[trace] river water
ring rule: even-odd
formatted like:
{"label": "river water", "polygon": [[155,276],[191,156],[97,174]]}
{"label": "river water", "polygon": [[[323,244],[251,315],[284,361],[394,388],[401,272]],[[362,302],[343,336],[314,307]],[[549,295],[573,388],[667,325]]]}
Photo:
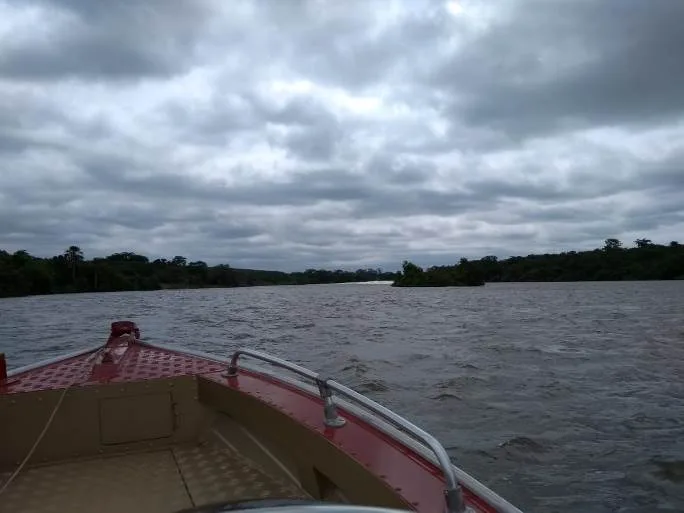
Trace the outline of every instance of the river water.
{"label": "river water", "polygon": [[525,511],[571,513],[684,512],[684,282],[631,282],[627,283],[491,284],[480,288],[399,289],[381,285],[337,285],[65,295],[0,300],[0,351],[6,351],[10,368],[105,340],[111,320],[132,319],[139,324],[144,340],[173,342],[226,357],[236,347],[249,347],[267,351],[327,373],[388,406],[435,434],[446,445],[454,461]]}

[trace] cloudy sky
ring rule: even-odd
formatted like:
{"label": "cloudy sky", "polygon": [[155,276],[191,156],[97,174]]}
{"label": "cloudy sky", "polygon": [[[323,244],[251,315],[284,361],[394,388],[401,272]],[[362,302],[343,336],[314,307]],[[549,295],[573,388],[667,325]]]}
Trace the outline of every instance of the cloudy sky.
{"label": "cloudy sky", "polygon": [[377,0],[187,0],[0,0],[0,248],[51,256],[76,243],[91,257],[129,249],[153,257],[178,255],[237,266],[291,270],[309,267],[382,266],[395,269],[405,257],[426,264],[455,262],[459,258],[599,247],[603,238],[684,240],[684,49],[684,1],[678,0]]}

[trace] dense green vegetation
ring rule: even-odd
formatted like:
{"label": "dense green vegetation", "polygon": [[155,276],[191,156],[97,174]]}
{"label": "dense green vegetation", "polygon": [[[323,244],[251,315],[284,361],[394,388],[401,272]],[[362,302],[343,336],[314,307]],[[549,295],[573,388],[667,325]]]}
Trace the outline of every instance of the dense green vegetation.
{"label": "dense green vegetation", "polygon": [[620,240],[608,238],[601,249],[579,252],[573,251],[554,254],[529,255],[525,257],[518,256],[500,260],[495,256],[487,256],[478,260],[461,259],[459,264],[452,266],[433,267],[424,270],[410,262],[404,262],[403,271],[394,283],[397,286],[444,286],[477,285],[488,282],[567,281],[632,280],[661,280],[684,279],[684,246],[675,241],[665,245],[654,244],[650,239],[637,239],[633,248],[624,248]]}
{"label": "dense green vegetation", "polygon": [[410,262],[404,262],[401,273],[382,272],[378,269],[361,269],[354,271],[309,269],[303,272],[288,273],[275,271],[238,269],[225,265],[209,266],[203,261],[188,262],[183,256],[151,261],[145,256],[127,252],[87,261],[79,247],[71,246],[63,254],[48,258],[36,258],[24,251],[18,251],[13,254],[0,250],[0,297],[73,292],[96,292],[174,288],[233,287],[264,285],[290,285],[336,283],[382,280],[394,280],[395,286],[466,286],[481,285],[488,282],[540,281],[637,280],[661,280],[684,279],[684,246],[674,241],[666,245],[655,244],[647,239],[637,239],[633,248],[625,248],[618,239],[607,239],[602,248],[589,251],[520,256],[500,260],[495,256],[487,256],[478,260],[461,259],[457,265],[433,267],[424,270]]}
{"label": "dense green vegetation", "polygon": [[378,269],[360,269],[356,271],[334,271],[310,269],[303,272],[290,273],[260,270],[235,269],[227,265],[209,266],[203,261],[188,262],[185,257],[176,256],[170,260],[162,259],[151,261],[145,256],[132,253],[117,253],[106,257],[86,260],[80,248],[71,245],[63,254],[49,258],[35,258],[25,251],[18,251],[13,254],[0,250],[0,297],[77,292],[101,292],[135,290],[152,290],[168,288],[234,287],[264,285],[292,285],[353,282],[395,279],[397,273],[385,273]]}
{"label": "dense green vegetation", "polygon": [[404,261],[402,271],[394,282],[392,286],[407,287],[433,287],[456,286],[480,286],[485,284],[484,276],[480,269],[475,262],[471,262],[462,257],[458,265],[450,266],[439,266],[431,267],[425,270],[411,262]]}

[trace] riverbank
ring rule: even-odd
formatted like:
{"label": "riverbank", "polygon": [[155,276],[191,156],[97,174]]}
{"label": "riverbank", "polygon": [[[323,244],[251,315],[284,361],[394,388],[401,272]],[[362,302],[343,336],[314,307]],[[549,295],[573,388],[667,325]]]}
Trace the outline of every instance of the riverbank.
{"label": "riverbank", "polygon": [[677,280],[684,279],[684,246],[676,241],[665,244],[657,244],[647,239],[636,239],[635,247],[625,248],[618,239],[607,239],[601,248],[584,251],[570,251],[552,254],[533,254],[502,259],[492,255],[476,260],[461,259],[457,265],[432,267],[424,269],[411,262],[405,262],[401,273],[395,282],[395,286],[458,286],[502,282],[559,282]]}
{"label": "riverbank", "polygon": [[398,287],[436,287],[481,286],[486,283],[507,282],[562,282],[595,281],[684,280],[684,246],[675,241],[665,245],[654,243],[648,239],[637,239],[633,248],[624,248],[618,239],[607,239],[601,248],[584,251],[570,251],[553,254],[534,254],[503,259],[491,255],[475,260],[461,258],[457,264],[422,268],[411,262],[404,262],[401,272],[385,272],[380,269],[359,269],[355,271],[314,269],[298,272],[289,272],[233,268],[226,264],[211,266],[202,261],[189,261],[183,256],[151,261],[145,256],[127,252],[86,260],[78,246],[71,246],[63,254],[48,258],[37,258],[24,251],[10,253],[0,250],[0,297],[9,297],[63,293],[151,290],[248,287],[266,285],[291,285],[378,282],[389,282]]}
{"label": "riverbank", "polygon": [[24,251],[18,251],[12,254],[0,250],[0,297],[16,297],[21,296],[89,292],[140,291],[148,290],[249,287],[267,285],[295,285],[362,282],[379,280],[392,281],[396,278],[396,273],[390,273],[377,269],[358,269],[354,271],[314,269],[290,273],[279,271],[234,268],[226,264],[211,266],[202,261],[187,261],[186,257],[178,256],[169,259],[157,259],[152,261],[146,256],[128,252],[86,260],[80,248],[72,245],[63,254],[48,258],[37,258]]}

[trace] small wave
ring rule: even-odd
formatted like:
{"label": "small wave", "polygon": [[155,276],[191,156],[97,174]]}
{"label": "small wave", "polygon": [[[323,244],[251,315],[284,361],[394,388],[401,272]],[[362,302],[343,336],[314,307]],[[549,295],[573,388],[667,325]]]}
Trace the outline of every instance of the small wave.
{"label": "small wave", "polygon": [[310,329],[315,327],[315,323],[311,322],[309,323],[296,324],[292,326],[292,329]]}
{"label": "small wave", "polygon": [[560,396],[566,394],[573,392],[568,386],[563,384],[558,380],[553,380],[551,381],[539,384],[537,388],[543,397],[552,398]]}
{"label": "small wave", "polygon": [[469,384],[478,381],[482,381],[482,378],[474,376],[460,376],[441,381],[436,384],[436,388],[444,390],[453,388],[460,389]]}
{"label": "small wave", "polygon": [[229,315],[223,319],[222,319],[226,325],[229,325],[237,323],[251,323],[250,319],[240,316]]}
{"label": "small wave", "polygon": [[365,364],[355,357],[351,357],[345,365],[341,369],[342,372],[347,372],[352,371],[355,375],[360,376],[365,375],[369,371],[369,367]]}
{"label": "small wave", "polygon": [[463,399],[459,396],[453,393],[447,392],[443,392],[431,397],[431,399],[437,401],[457,400],[461,400]]}
{"label": "small wave", "polygon": [[360,393],[379,392],[384,392],[389,390],[389,386],[381,380],[367,380],[354,388]]}
{"label": "small wave", "polygon": [[653,462],[659,469],[655,471],[655,475],[660,478],[671,482],[680,483],[684,483],[684,461],[682,460],[665,461],[659,460],[654,460]]}
{"label": "small wave", "polygon": [[243,340],[254,337],[254,335],[250,333],[246,333],[242,332],[243,333],[237,333],[232,335],[233,340]]}
{"label": "small wave", "polygon": [[535,459],[536,455],[547,453],[548,449],[545,445],[529,437],[523,436],[516,436],[498,445],[498,448],[504,450],[508,456],[514,459]]}
{"label": "small wave", "polygon": [[32,352],[56,352],[65,350],[68,346],[58,344],[56,345],[52,345],[41,348],[37,348],[32,350]]}
{"label": "small wave", "polygon": [[467,453],[479,459],[487,459],[493,461],[497,460],[500,458],[494,454],[483,449],[479,449],[473,450],[458,446],[447,446],[445,448],[449,454],[459,458],[463,457],[463,455]]}
{"label": "small wave", "polygon": [[654,432],[663,431],[667,432],[673,429],[677,429],[681,425],[681,421],[679,418],[671,417],[657,417],[648,415],[644,413],[638,413],[633,415],[628,419],[623,422],[624,426],[631,431],[650,431]]}
{"label": "small wave", "polygon": [[430,358],[430,355],[425,353],[414,353],[410,355],[410,360],[413,361],[418,361]]}

